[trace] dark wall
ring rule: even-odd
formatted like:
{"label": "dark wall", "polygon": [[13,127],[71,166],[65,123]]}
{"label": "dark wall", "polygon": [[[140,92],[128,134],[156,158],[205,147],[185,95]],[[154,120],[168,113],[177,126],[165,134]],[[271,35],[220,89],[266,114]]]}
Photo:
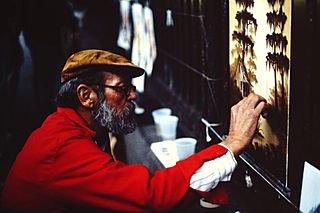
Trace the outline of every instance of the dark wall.
{"label": "dark wall", "polygon": [[[223,94],[227,94],[228,64],[228,23],[227,15],[228,7],[227,1],[215,0],[216,1],[202,0],[180,0],[178,1],[152,1],[151,6],[154,12],[155,27],[158,55],[153,74],[147,82],[147,93],[159,101],[162,106],[170,106],[179,117],[179,125],[180,135],[196,136],[201,141],[198,146],[205,146],[208,144],[204,141],[205,131],[204,126],[201,121],[202,117],[212,123],[221,123],[221,125],[217,130],[224,135],[226,124],[225,120],[227,111],[227,97]],[[171,9],[174,26],[166,26],[166,10]],[[217,138],[212,138],[217,142]]]}
{"label": "dark wall", "polygon": [[293,191],[293,199],[299,203],[303,166],[304,161],[307,161],[320,169],[320,160],[319,156],[320,144],[318,133],[320,129],[320,107],[319,80],[319,56],[320,44],[319,40],[320,22],[320,1],[312,0],[301,1],[293,0],[292,17],[292,41],[291,58],[292,62],[291,67],[291,81],[290,100],[291,104],[290,113],[289,159],[289,185]]}

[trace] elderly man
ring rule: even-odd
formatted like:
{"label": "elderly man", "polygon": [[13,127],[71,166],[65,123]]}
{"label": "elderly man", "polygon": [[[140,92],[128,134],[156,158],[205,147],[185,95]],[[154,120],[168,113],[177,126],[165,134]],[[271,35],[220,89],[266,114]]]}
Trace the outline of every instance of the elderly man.
{"label": "elderly man", "polygon": [[232,173],[236,166],[234,155],[238,155],[250,142],[255,131],[260,114],[264,107],[266,101],[259,96],[252,94],[232,107],[229,134],[225,141],[201,151],[186,159],[178,162],[176,166],[150,174],[147,168],[142,165],[127,165],[123,162],[115,161],[110,153],[107,133],[128,133],[134,130],[136,125],[133,118],[135,93],[135,88],[131,83],[132,78],[142,75],[144,71],[121,56],[102,50],[86,50],[73,54],[67,61],[61,73],[62,84],[57,97],[58,106],[57,111],[48,117],[39,129],[34,131],[19,154],[9,174],[3,191],[2,202],[4,208],[11,212],[98,212],[102,211],[137,212],[169,211],[181,205],[193,197],[202,196],[217,203],[224,203],[227,198],[225,193],[219,185],[220,181],[229,180]]}

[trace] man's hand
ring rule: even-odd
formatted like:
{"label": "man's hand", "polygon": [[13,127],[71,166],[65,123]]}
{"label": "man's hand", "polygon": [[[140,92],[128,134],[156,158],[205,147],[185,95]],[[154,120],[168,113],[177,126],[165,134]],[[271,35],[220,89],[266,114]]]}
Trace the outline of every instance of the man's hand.
{"label": "man's hand", "polygon": [[240,154],[243,149],[249,145],[253,137],[257,127],[258,120],[262,111],[266,105],[266,100],[262,97],[258,95],[251,93],[249,96],[244,98],[231,108],[231,113],[229,133],[227,139],[221,143],[225,145],[236,155]]}

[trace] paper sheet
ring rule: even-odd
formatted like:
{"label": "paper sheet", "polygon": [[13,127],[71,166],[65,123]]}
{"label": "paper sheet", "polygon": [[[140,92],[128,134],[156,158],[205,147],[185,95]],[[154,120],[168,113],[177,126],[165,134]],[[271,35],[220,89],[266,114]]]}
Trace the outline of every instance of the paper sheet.
{"label": "paper sheet", "polygon": [[175,144],[174,143],[172,140],[165,140],[167,141],[155,142],[150,145],[151,149],[156,156],[164,166],[166,168],[174,166],[178,160],[178,158]]}
{"label": "paper sheet", "polygon": [[300,204],[300,210],[304,213],[316,213],[320,212],[320,170],[313,166],[307,162],[305,162],[304,167],[301,195]]}

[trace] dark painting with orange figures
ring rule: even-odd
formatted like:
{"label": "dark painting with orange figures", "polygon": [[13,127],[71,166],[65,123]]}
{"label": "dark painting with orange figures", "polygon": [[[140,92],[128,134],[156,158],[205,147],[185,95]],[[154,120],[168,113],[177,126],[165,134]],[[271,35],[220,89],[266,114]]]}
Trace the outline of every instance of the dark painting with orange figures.
{"label": "dark painting with orange figures", "polygon": [[269,105],[266,116],[260,118],[257,130],[252,143],[246,152],[249,155],[254,158],[258,165],[262,167],[282,182],[287,182],[288,152],[287,153],[289,143],[288,132],[289,126],[288,115],[289,111],[290,63],[290,45],[291,5],[291,1],[287,0],[231,0],[229,6],[229,40],[230,56],[229,60],[230,64],[230,101],[232,105],[252,92],[263,96],[267,101]]}

